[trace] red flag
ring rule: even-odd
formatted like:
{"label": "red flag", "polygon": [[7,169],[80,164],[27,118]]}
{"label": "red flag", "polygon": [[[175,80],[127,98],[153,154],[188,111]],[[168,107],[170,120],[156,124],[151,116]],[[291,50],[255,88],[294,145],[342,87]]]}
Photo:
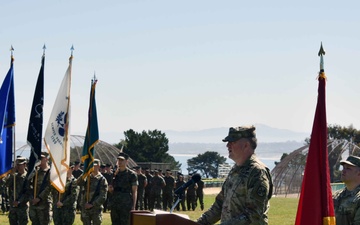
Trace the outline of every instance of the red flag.
{"label": "red flag", "polygon": [[323,54],[325,54],[321,44],[321,48],[319,54],[321,61],[320,71],[318,79],[319,83],[318,90],[318,98],[309,148],[303,179],[301,193],[299,201],[295,225],[336,225],[330,181],[329,167],[327,143],[327,129],[325,91],[326,78],[323,67]]}

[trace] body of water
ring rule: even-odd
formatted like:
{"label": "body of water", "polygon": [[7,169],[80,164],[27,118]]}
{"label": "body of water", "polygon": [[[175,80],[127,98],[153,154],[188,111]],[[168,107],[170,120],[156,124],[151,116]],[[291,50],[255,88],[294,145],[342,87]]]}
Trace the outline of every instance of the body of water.
{"label": "body of water", "polygon": [[[197,154],[171,154],[175,159],[175,160],[180,162],[182,164],[181,168],[181,172],[184,174],[188,174],[187,167],[187,160],[192,158],[197,157]],[[274,162],[277,161],[279,161],[279,159],[271,158],[263,158],[259,157],[259,158],[271,171],[275,166]],[[227,156],[223,156],[227,159],[226,162],[231,165],[234,165],[234,161],[230,159]]]}

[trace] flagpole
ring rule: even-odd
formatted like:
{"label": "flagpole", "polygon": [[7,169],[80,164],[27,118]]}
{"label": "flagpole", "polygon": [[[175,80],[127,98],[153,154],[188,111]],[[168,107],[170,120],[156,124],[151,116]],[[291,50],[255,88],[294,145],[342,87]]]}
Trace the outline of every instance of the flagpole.
{"label": "flagpole", "polygon": [[[63,148],[64,147],[63,151],[65,154],[65,155],[64,159],[68,159],[66,148],[67,148],[69,131],[69,117],[70,99],[70,88],[71,90],[70,86],[67,94],[68,98],[67,104],[66,117],[65,131],[64,142]],[[74,48],[72,44],[71,51],[71,55],[69,60],[70,82],[69,82],[71,85],[71,80],[72,64],[73,54]],[[68,171],[69,169],[69,165],[67,164],[65,164],[67,168]],[[59,200],[60,202],[61,193],[60,191],[59,194]],[[66,183],[64,183],[64,191],[65,193],[65,189]],[[66,163],[68,163],[67,161]]]}
{"label": "flagpole", "polygon": [[[13,126],[12,133],[13,134],[11,134],[13,138],[12,139],[13,155],[13,166],[15,170],[16,161],[15,144],[16,143],[15,140],[15,126]],[[14,172],[13,179],[14,179],[13,182],[14,183],[13,188],[13,197],[15,202],[16,200],[16,177]],[[14,49],[12,45],[11,46],[10,50],[11,52],[11,61],[10,66],[13,66],[14,59],[13,54]]]}

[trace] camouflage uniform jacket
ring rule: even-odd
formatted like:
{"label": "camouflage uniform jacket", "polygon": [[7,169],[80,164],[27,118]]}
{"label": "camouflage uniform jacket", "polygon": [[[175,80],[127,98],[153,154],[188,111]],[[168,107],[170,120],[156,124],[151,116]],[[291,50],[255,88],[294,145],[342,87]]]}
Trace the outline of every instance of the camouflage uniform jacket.
{"label": "camouflage uniform jacket", "polygon": [[241,166],[234,165],[222,187],[222,191],[218,194],[214,203],[207,212],[206,212],[198,219],[198,223],[205,225],[213,224],[221,219],[221,225],[233,225],[252,224],[263,225],[268,224],[267,214],[269,207],[269,199],[271,198],[273,186],[269,169],[253,155]]}
{"label": "camouflage uniform jacket", "polygon": [[150,181],[151,189],[151,194],[162,194],[162,189],[165,185],[165,183],[164,179],[160,176],[153,176]]}
{"label": "camouflage uniform jacket", "polygon": [[138,184],[138,191],[139,191],[145,190],[145,186],[144,188],[145,182],[147,182],[147,177],[143,174],[137,174],[139,186]]}
{"label": "camouflage uniform jacket", "polygon": [[78,180],[78,185],[80,186],[84,186],[84,190],[85,190],[82,200],[82,204],[80,205],[84,206],[87,202],[93,205],[94,207],[103,208],[102,204],[106,201],[108,188],[108,184],[106,180],[102,174],[100,173],[95,176],[91,173],[90,176],[90,185],[88,199],[87,198],[87,180],[88,178],[84,180],[80,178]]}
{"label": "camouflage uniform jacket", "polygon": [[[65,192],[60,195],[60,202],[64,203],[63,204],[63,207],[71,208],[75,209],[80,188],[78,185],[74,176],[70,177],[72,178],[67,178],[66,184],[65,187]],[[59,198],[59,192],[54,188],[52,189],[53,195],[53,200],[54,206],[55,208]]]}
{"label": "camouflage uniform jacket", "polygon": [[[27,203],[29,199],[29,197],[26,192],[26,185],[27,181],[26,178],[27,172],[25,172],[22,174],[16,173],[15,176],[15,190],[16,198],[15,200],[19,202],[19,206],[26,206]],[[6,185],[8,188],[9,192],[10,202],[12,202],[14,197],[14,175],[8,175],[10,176],[6,177]],[[10,207],[12,207],[12,204],[10,204]]]}
{"label": "camouflage uniform jacket", "polygon": [[[35,205],[31,205],[31,207],[35,207],[42,208],[47,207],[48,203],[52,203],[51,187],[50,182],[50,167],[47,168],[43,170],[41,168],[37,170],[37,176],[35,175],[31,181],[30,186],[28,194],[33,198],[36,197],[42,199],[39,203]],[[35,184],[36,186],[36,192],[34,197]],[[38,178],[37,179],[37,180],[34,179]]]}
{"label": "camouflage uniform jacket", "polygon": [[336,224],[339,225],[360,225],[360,186],[359,186],[352,191],[347,191],[346,187],[334,193],[333,197],[335,213],[336,220]]}
{"label": "camouflage uniform jacket", "polygon": [[172,176],[164,176],[163,178],[165,182],[166,186],[164,188],[164,192],[167,193],[172,193],[174,190],[175,182],[175,178]]}

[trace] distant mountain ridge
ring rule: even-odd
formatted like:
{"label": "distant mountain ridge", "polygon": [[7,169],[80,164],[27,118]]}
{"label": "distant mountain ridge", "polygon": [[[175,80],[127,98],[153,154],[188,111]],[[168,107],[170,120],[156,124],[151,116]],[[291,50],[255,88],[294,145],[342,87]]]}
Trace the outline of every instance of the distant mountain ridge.
{"label": "distant mountain ridge", "polygon": [[[166,135],[170,143],[221,143],[222,139],[227,135],[229,127],[221,127],[219,128],[215,128],[207,129],[196,131],[183,131],[165,130],[163,131]],[[260,124],[255,124],[257,137],[259,142],[263,143],[286,142],[290,141],[303,142],[305,138],[310,137],[310,133],[291,131],[291,130],[275,128],[266,125]]]}

